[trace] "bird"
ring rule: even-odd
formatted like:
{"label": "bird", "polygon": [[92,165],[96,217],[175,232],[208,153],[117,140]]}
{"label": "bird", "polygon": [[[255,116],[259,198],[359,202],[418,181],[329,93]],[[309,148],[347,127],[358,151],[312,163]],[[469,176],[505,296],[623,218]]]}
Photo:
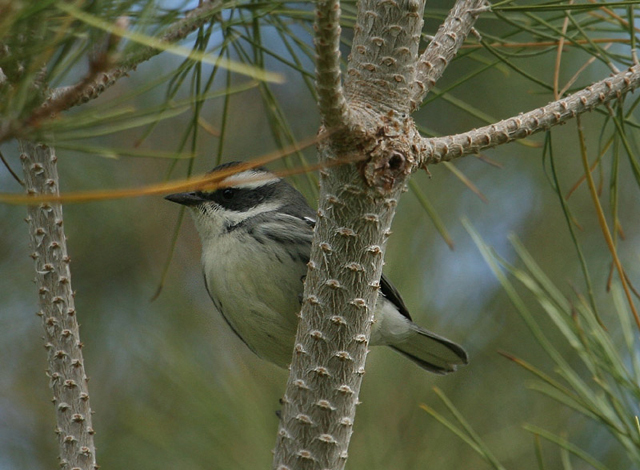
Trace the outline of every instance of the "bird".
{"label": "bird", "polygon": [[[291,361],[315,224],[316,213],[297,189],[264,167],[249,168],[246,163],[230,162],[215,167],[207,176],[223,175],[216,189],[177,193],[165,196],[166,200],[185,206],[189,209],[202,244],[201,260],[206,289],[215,307],[235,334],[258,356],[281,367],[287,367]],[[374,312],[370,341],[370,346],[387,345],[431,373],[446,374],[455,371],[458,366],[468,364],[468,355],[461,346],[414,323],[399,292],[383,273],[380,283],[380,291]]]}

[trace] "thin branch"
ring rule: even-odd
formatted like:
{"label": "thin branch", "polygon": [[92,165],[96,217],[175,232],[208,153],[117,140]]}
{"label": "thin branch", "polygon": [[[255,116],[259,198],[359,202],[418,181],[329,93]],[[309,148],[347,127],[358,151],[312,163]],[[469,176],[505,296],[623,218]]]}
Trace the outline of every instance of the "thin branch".
{"label": "thin branch", "polygon": [[20,178],[13,170],[5,158],[3,153],[0,150],[0,160],[12,176],[20,185],[24,187],[26,185],[25,184]]}
{"label": "thin branch", "polygon": [[[95,99],[103,92],[114,84],[117,80],[136,68],[140,64],[164,51],[155,47],[148,46],[135,51],[120,61],[115,67],[96,79],[92,85],[87,86],[83,93],[78,95],[78,99],[70,102],[70,107]],[[223,4],[223,0],[207,0],[189,12],[180,20],[170,27],[160,39],[161,43],[172,44],[181,40],[203,25],[218,13]],[[67,93],[73,93],[70,86],[68,90],[64,88],[57,90],[58,99],[62,100]]]}
{"label": "thin branch", "polygon": [[465,39],[471,31],[479,14],[485,10],[486,4],[485,0],[458,0],[453,7],[444,23],[440,27],[438,32],[418,60],[415,80],[411,87],[412,93],[412,110],[417,109],[420,105],[429,91],[433,88],[450,62],[457,53]]}
{"label": "thin branch", "polygon": [[51,90],[49,98],[45,103],[34,111],[26,120],[19,124],[19,129],[38,127],[42,120],[50,118],[78,104],[89,101],[83,98],[94,89],[95,85],[111,66],[111,56],[105,54],[98,60],[90,60],[89,72],[75,85],[57,89]]}
{"label": "thin branch", "polygon": [[[61,203],[36,203],[28,207],[28,222],[36,274],[35,280],[39,295],[39,315],[42,319],[45,333],[45,347],[48,352],[48,367],[47,374],[53,394],[57,425],[55,431],[58,438],[60,453],[60,469],[97,470],[93,437],[92,416],[89,400],[87,378],[85,371],[70,275],[68,255],[64,230]],[[56,163],[57,159],[52,148],[21,141],[19,145],[28,195],[59,195]]]}
{"label": "thin branch", "polygon": [[[559,95],[555,98],[558,100],[560,96],[564,96],[567,91],[577,80],[584,70],[592,64],[597,59],[595,56],[591,56],[574,74],[565,84],[563,88],[559,91]],[[612,44],[607,44],[602,50],[607,50]]]}
{"label": "thin branch", "polygon": [[347,126],[349,119],[349,112],[341,81],[340,58],[340,40],[341,36],[340,17],[341,13],[339,0],[324,0],[317,2],[316,9],[315,33],[316,61],[316,86],[318,97],[318,106],[325,126],[329,129]]}
{"label": "thin branch", "polygon": [[594,84],[574,94],[524,114],[501,121],[497,123],[464,133],[451,136],[423,139],[424,149],[421,156],[426,164],[430,164],[448,161],[467,155],[476,153],[482,150],[527,137],[532,134],[562,123],[611,100],[616,99],[640,86],[640,65],[636,65],[626,70]]}
{"label": "thin branch", "polygon": [[[23,121],[11,123],[0,131],[0,142],[22,135],[28,130],[38,125],[43,118],[47,118],[78,105],[82,104],[97,98],[107,89],[114,85],[118,80],[133,70],[140,64],[150,59],[164,50],[160,48],[148,46],[135,51],[107,70],[92,66],[90,72],[76,85],[61,87],[52,91],[48,100]],[[160,39],[161,43],[171,44],[185,38],[192,32],[204,24],[217,14],[223,4],[223,0],[209,0],[190,11],[179,21],[174,24]]]}

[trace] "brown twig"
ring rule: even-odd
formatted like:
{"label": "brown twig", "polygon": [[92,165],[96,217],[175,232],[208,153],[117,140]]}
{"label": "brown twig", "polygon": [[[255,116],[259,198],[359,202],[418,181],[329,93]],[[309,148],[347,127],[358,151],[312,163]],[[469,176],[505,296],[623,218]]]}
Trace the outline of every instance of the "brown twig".
{"label": "brown twig", "polygon": [[[220,181],[229,176],[244,169],[260,166],[277,160],[302,149],[317,144],[329,134],[322,134],[254,159],[246,163],[246,166],[237,166],[227,171],[219,171],[212,175],[203,175],[199,177],[155,184],[137,188],[88,191],[64,194],[24,194],[0,193],[0,202],[12,204],[30,204],[44,202],[81,203],[147,196],[156,196],[176,192],[202,190],[210,191],[221,187]],[[287,176],[316,170],[322,167],[330,166],[325,164],[275,172],[280,176]],[[347,163],[343,161],[331,162],[331,166]]]}

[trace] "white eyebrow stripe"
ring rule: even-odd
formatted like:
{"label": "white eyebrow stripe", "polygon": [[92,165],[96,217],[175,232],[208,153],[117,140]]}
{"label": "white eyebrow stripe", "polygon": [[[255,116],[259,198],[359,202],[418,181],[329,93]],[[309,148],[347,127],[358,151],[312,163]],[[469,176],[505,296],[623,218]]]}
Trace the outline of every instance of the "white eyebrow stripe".
{"label": "white eyebrow stripe", "polygon": [[232,175],[222,180],[222,184],[226,187],[233,187],[243,189],[254,189],[279,182],[281,179],[275,175],[267,173],[263,171],[247,170],[242,172]]}
{"label": "white eyebrow stripe", "polygon": [[250,209],[246,211],[227,210],[224,217],[234,225],[239,224],[253,217],[261,214],[270,212],[278,210],[282,205],[279,203],[268,203]]}

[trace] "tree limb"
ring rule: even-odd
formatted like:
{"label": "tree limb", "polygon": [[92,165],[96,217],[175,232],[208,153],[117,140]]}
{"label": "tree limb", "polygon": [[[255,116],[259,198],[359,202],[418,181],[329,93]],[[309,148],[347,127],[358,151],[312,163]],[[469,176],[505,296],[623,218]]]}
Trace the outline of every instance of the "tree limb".
{"label": "tree limb", "polygon": [[[92,67],[88,74],[76,85],[61,87],[51,91],[48,99],[27,118],[21,121],[12,122],[4,126],[0,126],[0,143],[11,138],[23,136],[27,130],[38,126],[42,119],[51,117],[56,114],[97,98],[106,90],[112,86],[121,78],[133,70],[140,64],[161,53],[162,49],[149,46],[137,50],[118,62],[108,70],[104,70],[99,67]],[[164,43],[170,44],[185,38],[192,32],[210,20],[212,16],[218,13],[223,4],[223,0],[208,0],[187,13],[182,19],[169,28],[160,39]]]}
{"label": "tree limb", "polygon": [[341,81],[340,58],[341,54],[339,49],[341,32],[340,21],[340,5],[339,0],[325,0],[317,2],[316,7],[315,35],[316,59],[316,89],[318,96],[318,107],[326,129],[333,129],[347,126],[350,119],[349,114],[349,109],[347,105]]}
{"label": "tree limb", "polygon": [[486,0],[458,0],[450,12],[445,21],[439,28],[437,33],[418,60],[416,71],[416,77],[411,87],[412,95],[411,108],[412,112],[418,108],[428,93],[433,87],[451,61],[455,56],[474,25],[478,15],[483,11],[483,6],[487,5]]}
{"label": "tree limb", "polygon": [[[421,0],[360,0],[345,89],[351,122],[344,132],[333,133],[319,143],[319,160],[327,166],[320,174],[320,191],[318,212],[291,367],[285,394],[273,465],[275,470],[341,470],[346,463],[380,283],[385,249],[398,199],[404,188],[404,182],[418,160],[417,150],[421,140],[409,115],[409,87],[414,77],[424,6]],[[341,103],[327,103],[325,109],[342,108]]]}
{"label": "tree limb", "polygon": [[423,24],[424,0],[359,0],[358,11],[345,85],[346,93],[350,105],[363,107],[382,113],[392,110],[401,113],[408,113],[410,109],[411,90],[416,74],[416,62]]}
{"label": "tree limb", "polygon": [[[36,271],[36,284],[39,294],[39,315],[42,319],[45,333],[45,347],[48,352],[48,375],[53,394],[57,425],[55,431],[58,437],[60,453],[60,465],[62,469],[92,470],[97,469],[93,437],[92,418],[85,370],[70,278],[69,261],[63,224],[62,207],[60,203],[52,202],[28,206],[28,224]],[[56,163],[57,159],[52,148],[21,141],[19,145],[27,192],[32,195],[43,194],[59,194]]]}
{"label": "tree limb", "polygon": [[545,130],[562,123],[609,101],[619,98],[640,86],[640,65],[635,65],[627,70],[607,78],[567,97],[553,102],[545,106],[506,120],[464,133],[444,137],[430,138],[423,139],[421,159],[425,164],[433,164],[458,158],[509,142],[527,137],[534,133]]}
{"label": "tree limb", "polygon": [[[164,50],[148,46],[135,51],[118,62],[116,66],[100,75],[91,83],[87,84],[79,91],[75,86],[67,87],[56,90],[55,100],[67,101],[69,108],[97,98],[103,92],[114,84],[120,78],[126,75],[140,64],[154,57]],[[184,17],[169,28],[159,40],[165,43],[171,44],[183,39],[203,25],[219,12],[223,4],[223,0],[206,0],[197,7],[186,13]],[[52,106],[51,100],[44,105]],[[73,96],[72,100],[69,95]]]}

